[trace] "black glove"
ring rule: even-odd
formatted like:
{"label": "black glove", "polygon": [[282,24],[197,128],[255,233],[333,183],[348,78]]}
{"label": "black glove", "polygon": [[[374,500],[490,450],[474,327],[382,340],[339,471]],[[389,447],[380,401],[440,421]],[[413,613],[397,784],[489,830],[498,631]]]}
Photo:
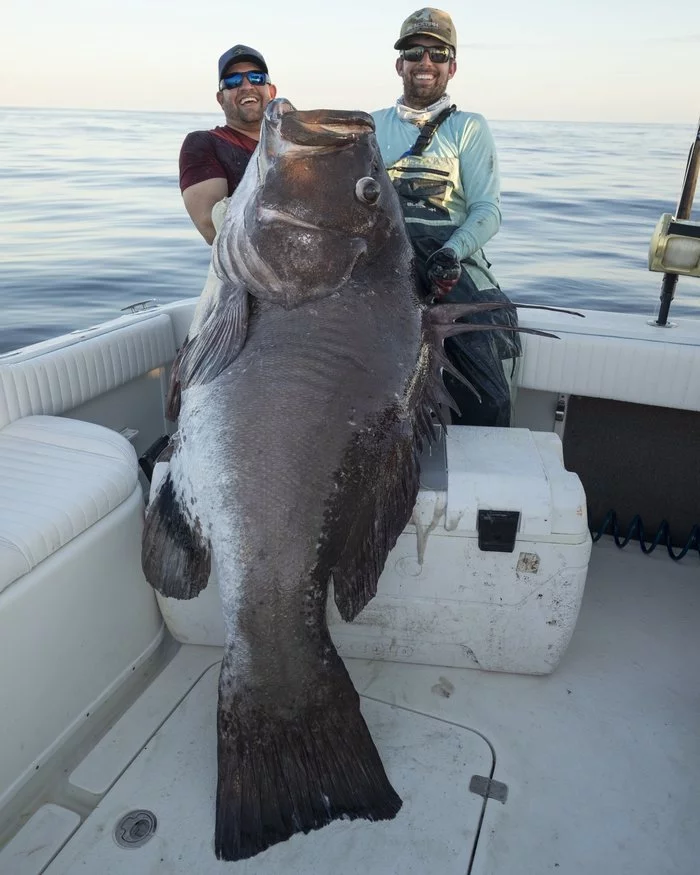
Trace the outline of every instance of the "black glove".
{"label": "black glove", "polygon": [[437,298],[441,298],[449,293],[457,282],[461,274],[461,264],[455,251],[449,247],[443,247],[431,255],[426,262],[426,270],[431,294]]}

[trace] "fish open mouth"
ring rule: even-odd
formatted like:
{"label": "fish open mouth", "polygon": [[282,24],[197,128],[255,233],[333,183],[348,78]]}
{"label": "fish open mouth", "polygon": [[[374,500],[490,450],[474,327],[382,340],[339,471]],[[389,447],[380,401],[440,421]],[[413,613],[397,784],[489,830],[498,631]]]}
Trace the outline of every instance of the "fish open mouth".
{"label": "fish open mouth", "polygon": [[361,139],[375,132],[375,125],[372,116],[361,111],[322,110],[298,111],[286,98],[274,98],[266,107],[260,142],[260,155],[258,162],[261,180],[264,179],[268,164],[277,157],[299,147],[307,152],[320,153],[351,147]]}
{"label": "fish open mouth", "polygon": [[354,142],[362,136],[373,133],[375,129],[374,121],[369,114],[358,111],[323,110],[301,111],[288,109],[283,112],[280,124],[280,135],[286,141],[300,146],[335,147]]}

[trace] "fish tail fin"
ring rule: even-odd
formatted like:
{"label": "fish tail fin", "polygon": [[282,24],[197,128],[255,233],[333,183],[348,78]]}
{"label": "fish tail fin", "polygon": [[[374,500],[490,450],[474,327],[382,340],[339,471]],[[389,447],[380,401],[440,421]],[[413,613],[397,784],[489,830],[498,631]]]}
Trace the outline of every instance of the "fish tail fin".
{"label": "fish tail fin", "polygon": [[191,599],[198,595],[207,585],[211,568],[211,557],[209,543],[198,529],[189,522],[176,495],[172,479],[169,470],[147,508],[142,543],[142,567],[147,581],[164,596],[182,599]]}
{"label": "fish tail fin", "polygon": [[229,861],[249,858],[297,833],[320,828],[334,820],[363,818],[374,821],[393,819],[403,804],[391,785],[359,708],[359,698],[340,659],[333,653],[337,665],[332,684],[327,681],[315,687],[313,702],[273,703],[248,688],[233,690],[232,673],[223,664],[220,682],[218,720],[218,778],[215,839],[216,857]]}

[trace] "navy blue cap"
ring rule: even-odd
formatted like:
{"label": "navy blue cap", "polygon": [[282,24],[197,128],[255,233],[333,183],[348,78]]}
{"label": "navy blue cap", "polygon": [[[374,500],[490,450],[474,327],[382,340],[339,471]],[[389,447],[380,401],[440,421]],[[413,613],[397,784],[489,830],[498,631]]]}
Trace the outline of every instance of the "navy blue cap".
{"label": "navy blue cap", "polygon": [[259,52],[252,48],[244,45],[239,44],[234,46],[224,53],[219,59],[218,64],[219,80],[223,77],[225,70],[232,64],[241,61],[248,61],[257,65],[262,72],[269,73],[268,68],[263,57]]}

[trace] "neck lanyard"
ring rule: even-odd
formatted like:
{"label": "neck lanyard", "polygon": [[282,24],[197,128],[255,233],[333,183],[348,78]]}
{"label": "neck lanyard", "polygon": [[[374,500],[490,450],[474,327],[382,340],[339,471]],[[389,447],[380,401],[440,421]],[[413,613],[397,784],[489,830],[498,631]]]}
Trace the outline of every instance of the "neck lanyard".
{"label": "neck lanyard", "polygon": [[442,122],[448,118],[456,109],[456,105],[455,103],[438,114],[434,120],[426,122],[421,128],[420,132],[416,141],[411,148],[404,153],[398,160],[400,160],[405,157],[422,155],[430,143],[436,130]]}

